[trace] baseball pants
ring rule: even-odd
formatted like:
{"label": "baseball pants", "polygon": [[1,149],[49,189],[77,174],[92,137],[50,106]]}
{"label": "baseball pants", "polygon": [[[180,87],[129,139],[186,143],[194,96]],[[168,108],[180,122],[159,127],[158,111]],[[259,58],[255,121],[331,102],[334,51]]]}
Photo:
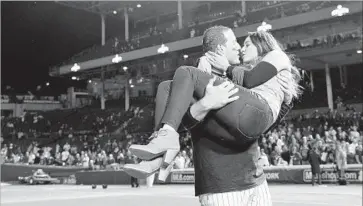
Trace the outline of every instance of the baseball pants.
{"label": "baseball pants", "polygon": [[199,195],[199,199],[201,206],[272,206],[272,202],[271,197],[266,179],[264,183],[256,187],[250,189],[239,191],[228,192],[224,193],[207,194]]}

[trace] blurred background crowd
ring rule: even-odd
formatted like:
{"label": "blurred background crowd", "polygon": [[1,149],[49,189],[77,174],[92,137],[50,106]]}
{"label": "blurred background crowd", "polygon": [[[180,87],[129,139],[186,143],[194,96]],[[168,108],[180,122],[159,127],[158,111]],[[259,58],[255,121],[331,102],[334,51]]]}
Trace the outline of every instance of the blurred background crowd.
{"label": "blurred background crowd", "polygon": [[[131,108],[128,112],[122,112],[111,109],[104,110],[84,108],[77,111],[59,111],[26,113],[23,117],[2,118],[2,135],[1,140],[2,148],[0,153],[2,161],[6,163],[36,164],[49,165],[78,166],[91,169],[122,168],[126,157],[132,158],[127,148],[132,144],[146,144],[153,128],[153,116],[154,104],[150,104]],[[362,145],[363,135],[362,131],[363,119],[363,114],[346,107],[338,110],[327,112],[314,111],[310,114],[296,115],[289,115],[277,128],[260,138],[260,150],[261,154],[260,163],[265,166],[288,165],[297,165],[308,164],[307,156],[309,149],[318,148],[322,164],[334,164],[339,153],[343,154],[347,164],[362,164]],[[175,168],[188,168],[193,167],[192,150],[190,135],[186,132],[181,135],[181,151],[175,162]]]}

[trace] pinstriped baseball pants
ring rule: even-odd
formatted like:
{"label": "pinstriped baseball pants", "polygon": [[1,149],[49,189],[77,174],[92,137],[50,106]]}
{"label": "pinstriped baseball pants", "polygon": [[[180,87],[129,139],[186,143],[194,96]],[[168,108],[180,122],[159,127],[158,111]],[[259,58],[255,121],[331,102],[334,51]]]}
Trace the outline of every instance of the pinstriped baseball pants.
{"label": "pinstriped baseball pants", "polygon": [[265,182],[257,187],[246,190],[222,193],[210,194],[204,194],[199,196],[199,199],[201,206],[272,206],[272,202],[271,197],[267,183],[266,179]]}

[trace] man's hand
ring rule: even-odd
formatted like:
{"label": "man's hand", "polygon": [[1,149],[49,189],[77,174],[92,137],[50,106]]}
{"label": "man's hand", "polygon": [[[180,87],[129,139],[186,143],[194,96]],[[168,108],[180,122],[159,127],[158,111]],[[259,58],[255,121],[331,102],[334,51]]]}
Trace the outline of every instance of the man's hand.
{"label": "man's hand", "polygon": [[217,77],[213,77],[209,82],[206,88],[206,92],[204,97],[192,105],[190,109],[190,113],[193,118],[198,121],[199,121],[203,120],[210,110],[215,109],[221,108],[227,104],[236,100],[240,97],[238,96],[230,97],[232,96],[238,92],[238,88],[234,88],[234,84],[230,82],[225,82],[220,85],[216,86],[213,85]]}
{"label": "man's hand", "polygon": [[206,88],[205,96],[200,100],[202,105],[204,105],[207,109],[212,110],[221,108],[230,103],[239,99],[239,96],[232,96],[238,92],[238,88],[235,88],[235,85],[231,82],[227,81],[217,86],[213,85],[217,77],[213,77],[209,82]]}

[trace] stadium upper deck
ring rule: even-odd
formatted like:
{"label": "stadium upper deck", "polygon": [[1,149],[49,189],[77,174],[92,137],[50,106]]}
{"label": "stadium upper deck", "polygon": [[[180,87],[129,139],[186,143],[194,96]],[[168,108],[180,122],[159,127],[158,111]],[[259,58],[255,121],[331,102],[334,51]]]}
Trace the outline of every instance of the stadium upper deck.
{"label": "stadium upper deck", "polygon": [[[261,21],[268,19],[268,23],[272,24],[273,32],[282,33],[283,41],[291,41],[302,40],[307,41],[320,36],[334,33],[347,32],[357,29],[361,36],[361,22],[362,2],[283,2],[277,1],[269,3],[263,2],[245,2],[245,10],[240,2],[225,2],[222,6],[220,2],[213,3],[209,2],[197,3],[182,2],[182,9],[178,9],[178,4],[174,2],[161,6],[160,2],[153,2],[138,8],[136,3],[130,4],[123,2],[118,10],[112,10],[117,12],[124,11],[126,7],[136,9],[128,9],[123,16],[130,20],[124,23],[133,22],[135,27],[129,31],[129,42],[121,41],[125,36],[117,37],[107,40],[103,46],[97,45],[72,57],[61,65],[51,68],[50,74],[54,76],[70,74],[73,63],[77,63],[82,71],[98,68],[108,65],[112,71],[113,59],[117,53],[122,57],[121,65],[132,65],[134,60],[146,59],[159,54],[157,50],[163,42],[169,47],[169,54],[176,53],[180,55],[187,54],[200,50],[201,41],[200,36],[206,28],[211,25],[220,24],[235,28],[235,32],[238,37],[244,37],[247,31],[253,31],[260,25]],[[358,49],[356,41],[335,50],[330,58],[324,56],[323,60],[306,58],[305,64],[309,68],[313,68],[310,64],[323,68],[325,63],[336,64],[336,62],[328,62],[332,60],[341,62],[347,58],[347,52],[351,53]],[[112,9],[119,8],[114,5],[98,2],[91,5],[87,2],[76,4],[67,1],[68,6],[81,8],[104,15],[110,14]],[[325,21],[325,27],[330,27],[332,23],[341,21],[330,15],[339,3],[350,9],[350,16],[343,17],[345,22],[351,22],[343,27],[336,28],[338,24],[334,25],[333,29],[323,30],[321,26]],[[181,22],[183,29],[169,29]],[[358,56],[346,63],[356,63],[360,61]],[[146,36],[141,34],[149,32],[149,26],[152,32]],[[191,38],[192,29],[197,37]],[[309,25],[304,27],[305,31],[301,29],[301,25]],[[193,19],[198,25],[192,25]],[[158,30],[152,30],[155,25]]]}

